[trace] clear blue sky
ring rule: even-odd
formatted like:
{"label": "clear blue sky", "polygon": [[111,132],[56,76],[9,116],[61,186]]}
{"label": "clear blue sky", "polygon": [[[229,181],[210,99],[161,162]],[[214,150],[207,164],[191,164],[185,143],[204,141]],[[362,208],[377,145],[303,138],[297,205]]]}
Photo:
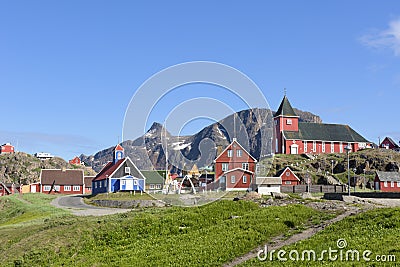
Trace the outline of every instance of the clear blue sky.
{"label": "clear blue sky", "polygon": [[[320,115],[324,122],[348,124],[369,140],[378,142],[378,137],[390,136],[400,141],[399,99],[400,94],[400,5],[398,1],[199,1],[96,1],[0,1],[0,65],[1,117],[0,142],[12,142],[21,151],[32,153],[41,151],[50,152],[68,159],[80,154],[91,154],[116,144],[121,133],[125,111],[136,89],[152,75],[171,65],[195,60],[214,61],[229,65],[248,75],[263,91],[272,109],[276,110],[283,96],[284,87],[293,106]],[[168,107],[178,104],[182,99],[168,101]],[[188,89],[187,98],[192,96]]]}

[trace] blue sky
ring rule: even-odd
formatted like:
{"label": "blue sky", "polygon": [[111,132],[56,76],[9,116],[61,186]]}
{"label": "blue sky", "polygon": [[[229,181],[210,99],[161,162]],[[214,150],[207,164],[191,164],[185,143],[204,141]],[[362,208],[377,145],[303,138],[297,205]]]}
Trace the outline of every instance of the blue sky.
{"label": "blue sky", "polygon": [[[287,87],[287,94],[293,106],[320,115],[324,122],[348,124],[369,140],[378,142],[378,137],[390,136],[400,141],[400,126],[398,106],[400,94],[400,6],[397,1],[202,1],[195,2],[181,1],[0,1],[0,68],[1,114],[0,143],[12,142],[18,150],[30,153],[45,151],[68,159],[80,154],[91,154],[116,144],[121,135],[125,111],[137,88],[154,74],[172,65],[197,60],[219,62],[236,68],[252,79],[263,92],[271,108],[276,110],[283,96],[283,88]],[[163,121],[163,116],[184,99],[170,97],[150,118]],[[188,99],[197,95],[189,89],[182,94]],[[195,131],[208,122],[204,120],[191,128]],[[240,110],[242,105],[233,103],[234,109]],[[184,133],[191,133],[189,127]]]}

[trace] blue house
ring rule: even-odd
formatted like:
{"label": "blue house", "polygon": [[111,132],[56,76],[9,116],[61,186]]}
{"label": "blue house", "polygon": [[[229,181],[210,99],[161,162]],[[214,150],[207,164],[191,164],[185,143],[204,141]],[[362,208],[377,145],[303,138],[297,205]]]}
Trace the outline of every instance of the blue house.
{"label": "blue house", "polygon": [[132,191],[145,192],[145,177],[135,165],[129,157],[124,157],[124,149],[118,144],[114,149],[113,153],[114,157],[112,162],[108,162],[92,181],[92,194],[105,193],[125,191]]}

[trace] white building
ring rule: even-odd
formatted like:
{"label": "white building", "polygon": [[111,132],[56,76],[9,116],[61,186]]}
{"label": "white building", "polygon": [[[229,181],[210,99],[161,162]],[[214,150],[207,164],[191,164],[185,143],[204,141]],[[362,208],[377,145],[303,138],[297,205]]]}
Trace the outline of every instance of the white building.
{"label": "white building", "polygon": [[262,195],[272,195],[270,194],[274,192],[276,193],[280,193],[280,189],[282,184],[282,179],[279,177],[257,177],[256,180],[256,184],[258,189],[258,193]]}

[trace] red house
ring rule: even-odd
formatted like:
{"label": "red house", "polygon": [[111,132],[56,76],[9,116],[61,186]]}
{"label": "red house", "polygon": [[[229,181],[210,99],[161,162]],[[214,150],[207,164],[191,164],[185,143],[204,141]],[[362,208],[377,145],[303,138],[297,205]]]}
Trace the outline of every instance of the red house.
{"label": "red house", "polygon": [[398,172],[390,172],[376,171],[376,175],[374,181],[374,186],[375,190],[379,190],[383,192],[400,192],[400,173]]}
{"label": "red house", "polygon": [[20,193],[21,189],[22,190],[20,185],[19,184],[9,183],[4,183],[0,182],[0,196],[9,195],[17,193]]}
{"label": "red house", "polygon": [[300,184],[300,180],[294,172],[288,167],[287,167],[279,172],[278,172],[277,176],[281,178],[283,187],[284,186],[289,186],[298,185]]}
{"label": "red house", "polygon": [[399,151],[400,153],[400,147],[394,140],[389,137],[386,137],[381,143],[379,146],[380,148],[391,149],[389,150]]}
{"label": "red house", "polygon": [[84,175],[83,170],[75,170],[67,169],[69,170],[53,169],[42,169],[40,176],[40,192],[50,194],[83,194],[85,189],[84,179]]}
{"label": "red house", "polygon": [[83,163],[79,157],[77,155],[76,157],[70,160],[69,159],[69,164],[74,165],[83,165]]}
{"label": "red house", "polygon": [[232,143],[214,160],[215,166],[215,181],[219,183],[219,186],[223,189],[228,191],[235,190],[246,190],[252,188],[255,184],[254,177],[255,167],[257,160],[253,157],[239,144],[235,138],[234,138]]}
{"label": "red house", "polygon": [[14,146],[13,146],[9,143],[7,143],[0,146],[0,154],[13,153],[15,152]]}
{"label": "red house", "polygon": [[285,95],[274,117],[275,127],[275,145],[276,153],[283,154],[310,154],[333,153],[345,153],[345,146],[350,146],[353,152],[366,148],[372,148],[372,143],[367,140],[347,125],[303,122],[299,121],[299,117],[294,111],[288,99]]}

